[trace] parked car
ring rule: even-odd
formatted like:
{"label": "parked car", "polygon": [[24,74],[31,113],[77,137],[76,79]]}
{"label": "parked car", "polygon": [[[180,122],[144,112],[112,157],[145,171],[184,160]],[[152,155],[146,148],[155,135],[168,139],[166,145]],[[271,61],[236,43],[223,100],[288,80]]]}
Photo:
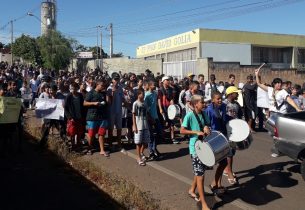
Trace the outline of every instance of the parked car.
{"label": "parked car", "polygon": [[277,114],[279,113],[274,114],[267,120],[266,124],[266,128],[269,132],[269,133],[273,138],[275,143],[275,147],[279,150],[280,153],[289,157],[296,161],[301,161],[301,173],[304,180],[305,180],[305,111],[301,112],[298,112],[286,114]]}

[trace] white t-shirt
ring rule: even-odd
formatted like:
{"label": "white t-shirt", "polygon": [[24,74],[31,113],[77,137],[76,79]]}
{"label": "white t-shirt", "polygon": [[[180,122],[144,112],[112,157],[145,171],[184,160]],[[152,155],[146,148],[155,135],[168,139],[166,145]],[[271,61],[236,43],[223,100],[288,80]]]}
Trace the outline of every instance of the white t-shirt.
{"label": "white t-shirt", "polygon": [[39,82],[40,84],[39,80],[35,79],[37,80],[31,79],[30,82],[30,87],[32,90],[32,92],[38,92]]}
{"label": "white t-shirt", "polygon": [[[278,112],[283,114],[287,113],[287,104],[283,102],[287,101],[286,100],[289,95],[287,91],[283,89],[279,91],[275,94],[275,99],[277,103],[280,108],[279,110],[277,109],[276,108],[273,93],[274,95],[274,88],[270,87],[268,87],[269,106],[269,110],[274,112]],[[281,106],[281,104],[284,103],[282,106]]]}
{"label": "white t-shirt", "polygon": [[134,113],[135,114],[136,122],[135,121],[138,130],[142,130],[149,129],[147,119],[147,113],[148,109],[146,104],[137,100],[133,104],[132,113]]}

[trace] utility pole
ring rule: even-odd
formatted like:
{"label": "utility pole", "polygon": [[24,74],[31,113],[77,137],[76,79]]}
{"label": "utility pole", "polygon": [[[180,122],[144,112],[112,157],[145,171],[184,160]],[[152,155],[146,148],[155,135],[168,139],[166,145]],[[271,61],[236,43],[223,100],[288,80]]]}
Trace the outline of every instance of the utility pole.
{"label": "utility pole", "polygon": [[112,58],[113,52],[113,25],[111,22],[109,27],[110,31],[110,58]]}
{"label": "utility pole", "polygon": [[98,39],[99,33],[99,26],[97,26],[97,39],[96,52],[97,57],[96,57],[98,60],[98,55],[99,49],[98,51],[99,41],[99,37]]}
{"label": "utility pole", "polygon": [[11,65],[13,65],[13,20],[10,21],[11,27]]}
{"label": "utility pole", "polygon": [[97,25],[97,42],[96,49],[97,59],[96,64],[97,66],[97,63],[101,63],[99,62],[98,61],[99,57],[98,55],[100,52],[100,58],[101,56],[101,48],[99,51],[99,36],[100,32],[99,34],[99,29],[103,27],[99,25],[98,27]]}
{"label": "utility pole", "polygon": [[100,69],[103,73],[103,60],[102,45],[102,31],[101,29],[100,38]]}

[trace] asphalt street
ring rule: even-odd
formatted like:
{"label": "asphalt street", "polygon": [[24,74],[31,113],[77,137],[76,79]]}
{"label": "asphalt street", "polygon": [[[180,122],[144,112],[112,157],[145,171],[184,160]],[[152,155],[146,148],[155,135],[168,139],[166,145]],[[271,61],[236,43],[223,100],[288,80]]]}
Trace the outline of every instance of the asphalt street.
{"label": "asphalt street", "polygon": [[[206,171],[205,180],[205,187],[207,202],[214,209],[257,209],[276,210],[287,209],[296,210],[305,209],[304,203],[305,183],[300,174],[300,164],[295,162],[289,158],[284,156],[272,159],[270,150],[272,146],[273,142],[272,138],[266,133],[259,132],[253,135],[253,141],[249,149],[237,152],[234,158],[234,163],[233,168],[239,180],[239,185],[233,186],[229,186],[225,176],[223,176],[223,184],[229,188],[229,192],[221,198],[211,195],[208,187],[214,175],[216,167],[212,170]],[[192,209],[198,209],[197,203],[188,196],[187,192],[193,177],[191,162],[188,149],[188,144],[184,141],[177,145],[165,143],[159,144],[158,149],[163,155],[162,160],[149,162],[145,167],[138,166],[135,159],[135,145],[129,146],[125,145],[127,149],[127,153],[115,152],[110,154],[109,158],[99,155],[97,151],[92,156],[84,155],[83,160],[88,159],[97,166],[105,170],[123,177],[127,180],[135,183],[142,191],[147,192],[155,199],[160,201],[162,207],[179,210]]]}
{"label": "asphalt street", "polygon": [[[221,201],[213,204],[215,208],[221,207],[226,209],[226,205],[229,205],[231,210],[234,207],[242,209],[305,209],[304,203],[305,187],[305,183],[300,174],[300,165],[287,157],[284,156],[276,158],[270,157],[270,150],[272,146],[272,138],[266,133],[257,133],[253,135],[254,139],[249,149],[237,151],[234,161],[233,167],[239,181],[239,185],[234,186],[230,186],[227,181],[225,176],[223,176],[223,184],[229,188],[229,193],[220,199]],[[165,144],[159,145],[159,151],[165,156],[162,160],[153,162],[146,167],[152,167],[160,172],[160,177],[162,177],[162,173],[169,175],[174,179],[187,183],[192,179],[192,172],[191,161],[188,152],[188,144],[184,142],[178,145]],[[205,186],[209,185],[214,175],[216,166],[213,170],[207,170],[206,177]],[[130,154],[135,154],[135,150],[129,150]],[[128,155],[132,158],[134,155]]]}

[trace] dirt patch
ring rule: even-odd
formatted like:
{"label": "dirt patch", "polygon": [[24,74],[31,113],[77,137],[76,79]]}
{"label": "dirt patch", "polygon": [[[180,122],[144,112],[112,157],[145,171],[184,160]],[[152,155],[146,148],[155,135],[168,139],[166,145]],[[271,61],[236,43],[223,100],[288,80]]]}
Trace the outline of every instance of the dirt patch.
{"label": "dirt patch", "polygon": [[[113,199],[122,206],[127,209],[152,210],[158,209],[162,209],[159,204],[159,201],[153,199],[151,195],[148,193],[141,191],[136,185],[120,176],[117,174],[112,174],[108,172],[101,167],[98,167],[89,161],[82,158],[82,156],[72,153],[70,153],[68,148],[64,142],[59,137],[50,135],[48,142],[48,146],[49,150],[56,154],[59,158],[63,160],[72,167],[84,176],[91,181],[103,191],[107,193]],[[32,123],[26,123],[25,129],[29,138],[33,141],[37,143],[41,136],[39,127],[35,127]]]}

